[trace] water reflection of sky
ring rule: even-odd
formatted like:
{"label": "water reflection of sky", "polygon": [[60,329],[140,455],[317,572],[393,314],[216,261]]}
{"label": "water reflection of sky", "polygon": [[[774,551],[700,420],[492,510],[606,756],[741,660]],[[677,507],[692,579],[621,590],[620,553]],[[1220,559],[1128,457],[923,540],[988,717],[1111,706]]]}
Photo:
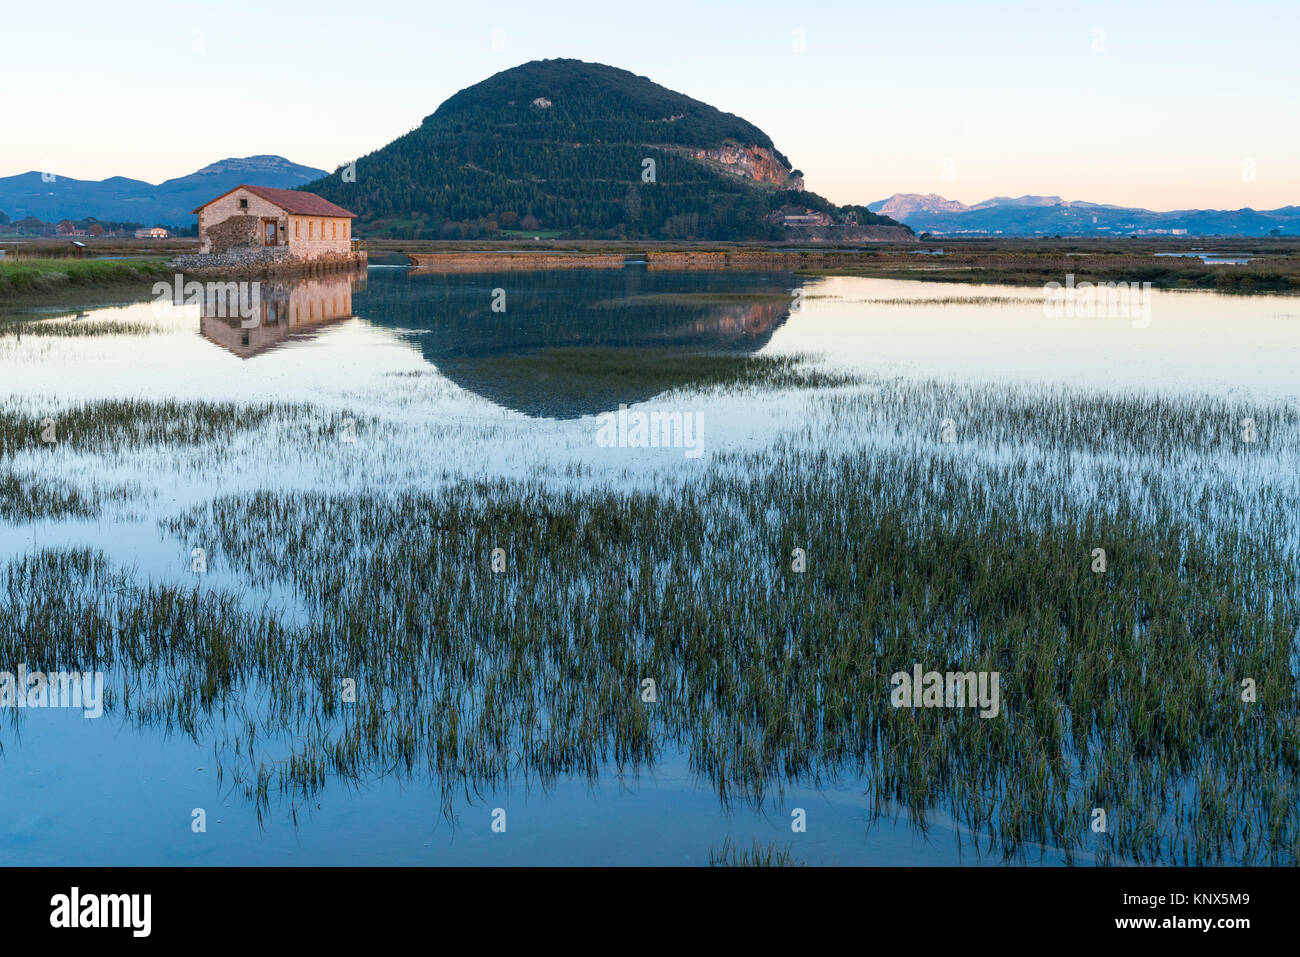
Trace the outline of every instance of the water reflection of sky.
{"label": "water reflection of sky", "polygon": [[[413,275],[404,270],[374,270],[360,287],[343,279],[309,280],[310,290],[293,289],[294,320],[251,330],[264,347],[242,357],[239,346],[202,332],[240,321],[200,319],[200,307],[150,303],[91,310],[82,322],[127,321],[153,324],[157,336],[0,338],[0,369],[8,393],[71,400],[117,396],[328,400],[373,385],[397,405],[409,396],[382,378],[389,373],[436,370],[440,358],[558,347],[656,347],[825,353],[832,363],[877,372],[1082,384],[1104,389],[1153,388],[1183,392],[1243,391],[1279,397],[1298,394],[1294,371],[1300,364],[1300,304],[1294,297],[1226,295],[1201,291],[1152,291],[1151,326],[1135,330],[1128,319],[1047,319],[1039,289],[836,277],[804,280],[789,275],[643,272],[633,285],[616,270],[480,275]],[[755,308],[796,287],[803,293],[798,309]],[[490,310],[494,288],[507,291],[505,314]],[[737,300],[709,303],[707,296],[727,293]],[[764,302],[744,304],[746,290]]]}

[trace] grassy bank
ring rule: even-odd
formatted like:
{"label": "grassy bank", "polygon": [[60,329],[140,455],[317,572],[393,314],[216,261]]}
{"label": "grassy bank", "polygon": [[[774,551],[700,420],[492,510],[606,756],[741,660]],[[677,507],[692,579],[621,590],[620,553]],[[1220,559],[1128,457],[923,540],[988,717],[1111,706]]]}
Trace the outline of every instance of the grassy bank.
{"label": "grassy bank", "polygon": [[0,261],[0,300],[36,294],[63,292],[71,288],[77,289],[144,282],[169,273],[164,258],[125,260],[79,259],[20,259]]}

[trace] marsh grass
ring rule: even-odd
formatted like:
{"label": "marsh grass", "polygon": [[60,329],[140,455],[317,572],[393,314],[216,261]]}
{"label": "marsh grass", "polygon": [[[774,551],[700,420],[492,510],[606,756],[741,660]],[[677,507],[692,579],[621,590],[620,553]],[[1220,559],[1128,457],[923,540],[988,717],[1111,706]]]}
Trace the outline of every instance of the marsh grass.
{"label": "marsh grass", "polygon": [[55,480],[37,479],[21,476],[11,470],[0,470],[0,518],[9,521],[29,521],[39,518],[84,518],[98,514],[101,505],[99,496],[93,493],[89,495]]}
{"label": "marsh grass", "polygon": [[801,866],[800,862],[796,860],[789,846],[781,846],[774,843],[763,845],[755,839],[751,848],[742,848],[732,842],[729,836],[718,849],[711,848],[709,854],[709,867],[786,867]]}
{"label": "marsh grass", "polygon": [[135,336],[167,334],[173,332],[175,328],[163,324],[121,319],[98,319],[87,321],[75,318],[52,317],[48,318],[0,321],[0,338],[9,337],[20,339],[24,337],[59,337],[64,338],[106,336]]}
{"label": "marsh grass", "polygon": [[[309,415],[308,407],[289,403],[259,403],[247,405],[231,402],[125,399],[90,401],[45,413],[33,410],[30,401],[22,400],[27,409],[0,408],[0,455],[10,455],[23,450],[44,449],[53,454],[62,446],[80,451],[102,452],[151,446],[196,444],[223,440],[240,431],[256,429],[275,420],[290,420]],[[53,421],[55,442],[45,442],[42,436],[47,418]]]}
{"label": "marsh grass", "polygon": [[[1300,423],[1287,406],[1257,407],[1258,444],[1234,440],[1241,411],[1227,401],[881,380],[855,395],[822,395],[805,437],[757,452],[718,454],[708,468],[662,490],[558,489],[541,481],[466,482],[397,494],[307,492],[290,488],[219,497],[162,524],[182,555],[200,545],[238,579],[294,595],[304,614],[251,605],[238,591],[132,580],[94,552],[49,549],[8,563],[0,580],[0,659],[113,669],[115,709],[129,720],[211,738],[223,772],[262,813],[276,797],[295,807],[333,779],[362,783],[387,774],[429,778],[448,814],[473,791],[653,766],[665,752],[681,753],[724,805],[780,802],[787,784],[857,783],[866,820],[900,815],[924,829],[937,809],[956,820],[979,854],[1015,859],[1047,846],[1072,859],[1177,864],[1300,862],[1300,714],[1294,652],[1300,621],[1296,486],[1251,471],[1260,454],[1293,455]],[[920,663],[926,670],[998,671],[1002,712],[990,720],[969,709],[893,709],[890,676]],[[959,440],[948,446],[936,436],[941,413],[957,417]],[[1220,479],[1188,481],[1191,464],[1222,463]],[[642,678],[655,678],[659,701],[643,703],[638,693]],[[1091,809],[1107,810],[1108,834],[1090,832]],[[726,848],[722,857],[750,861],[771,851]],[[1090,569],[1095,547],[1109,555],[1104,575]],[[343,702],[342,679],[356,680],[358,701]],[[791,570],[793,549],[807,550],[807,571]],[[506,572],[490,569],[496,547],[507,551]],[[895,441],[873,445],[862,437],[892,429]],[[1242,701],[1242,679],[1255,681],[1257,701]]]}
{"label": "marsh grass", "polygon": [[[804,436],[825,442],[827,429],[858,436],[865,430],[891,433],[898,437],[919,437],[926,441],[938,439],[943,419],[952,419],[956,447],[992,452],[1029,446],[1060,457],[1059,467],[1068,470],[1079,455],[1131,456],[1166,464],[1196,456],[1220,454],[1231,457],[1300,454],[1300,409],[1292,403],[1141,391],[1110,393],[1070,386],[985,383],[899,378],[863,378],[863,390],[821,396]],[[1246,441],[1245,419],[1254,422],[1253,440]]]}

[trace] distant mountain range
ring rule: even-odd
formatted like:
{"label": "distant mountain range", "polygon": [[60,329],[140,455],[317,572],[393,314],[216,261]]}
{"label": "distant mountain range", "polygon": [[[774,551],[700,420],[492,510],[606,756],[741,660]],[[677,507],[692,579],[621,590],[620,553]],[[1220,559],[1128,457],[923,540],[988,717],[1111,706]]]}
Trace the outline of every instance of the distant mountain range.
{"label": "distant mountain range", "polygon": [[868,210],[901,221],[918,233],[952,237],[984,235],[1028,236],[1126,236],[1135,235],[1241,236],[1300,235],[1300,206],[1289,206],[1271,210],[1217,210],[1191,209],[1166,212],[1078,201],[1067,201],[1057,196],[996,197],[970,206],[935,194],[895,194],[887,199],[868,204]]}
{"label": "distant mountain range", "polygon": [[797,239],[811,229],[786,227],[821,217],[823,242],[862,227],[904,226],[937,237],[983,236],[1300,235],[1300,205],[1270,210],[1154,210],[1066,200],[1058,196],[995,197],[971,206],[936,194],[901,193],[865,206],[839,206],[804,188],[803,178],[763,131],[745,120],[623,70],[574,60],[547,60],[522,64],[457,93],[407,135],[331,174],[272,154],[226,159],[158,185],[119,176],[97,181],[45,177],[39,170],[0,179],[0,223],[34,217],[46,222],[88,219],[182,228],[194,226],[193,208],[242,183],[282,188],[306,187],[359,213],[358,233],[406,238],[480,238],[515,229],[605,238]]}
{"label": "distant mountain range", "polygon": [[0,208],[13,222],[31,216],[46,222],[93,217],[101,221],[138,222],[148,226],[189,227],[196,221],[192,209],[243,182],[281,188],[297,187],[326,175],[326,171],[297,164],[279,156],[261,155],[248,157],[224,159],[185,176],[154,184],[119,176],[99,181],[78,180],[57,175],[48,183],[42,173],[36,171],[0,178]]}

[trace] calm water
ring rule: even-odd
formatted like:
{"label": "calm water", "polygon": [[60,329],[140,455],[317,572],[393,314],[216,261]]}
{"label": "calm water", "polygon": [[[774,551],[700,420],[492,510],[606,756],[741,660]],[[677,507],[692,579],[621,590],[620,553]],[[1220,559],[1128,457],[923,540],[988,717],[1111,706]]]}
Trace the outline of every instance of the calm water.
{"label": "calm water", "polygon": [[[188,544],[160,529],[160,522],[220,495],[276,488],[325,491],[426,489],[470,478],[535,478],[574,487],[672,488],[725,452],[770,448],[803,432],[821,398],[799,389],[695,389],[672,370],[674,357],[697,353],[812,354],[819,369],[894,377],[1229,397],[1248,414],[1252,403],[1300,400],[1300,306],[1295,299],[1155,291],[1149,327],[1136,329],[1128,318],[1047,319],[1037,289],[750,273],[663,272],[629,269],[436,276],[393,269],[268,287],[263,298],[278,305],[256,328],[202,314],[201,307],[149,303],[89,309],[76,322],[130,331],[66,336],[0,335],[0,394],[10,408],[44,415],[81,402],[117,398],[294,402],[310,406],[314,422],[232,434],[213,446],[95,452],[21,451],[5,463],[20,475],[49,476],[83,489],[124,488],[97,519],[0,523],[0,561],[53,545],[92,546],[144,579],[193,583]],[[382,775],[357,788],[331,783],[294,817],[282,806],[259,818],[241,792],[217,778],[212,741],[132,725],[111,715],[91,722],[74,711],[38,710],[0,719],[0,861],[6,864],[465,863],[702,863],[723,840],[794,843],[798,858],[816,863],[960,863],[972,860],[959,827],[939,813],[921,837],[905,818],[867,826],[861,786],[852,780],[816,787],[790,785],[763,810],[721,806],[714,790],[673,753],[637,776],[560,779],[552,789],[514,787],[475,795],[446,821],[436,787]],[[703,455],[693,460],[677,449],[602,448],[596,443],[597,416],[622,404],[700,415]],[[609,349],[662,352],[662,373],[592,380],[516,360],[559,350]],[[216,562],[203,587],[240,586],[252,606],[266,601],[293,614],[293,595],[235,580]],[[347,418],[361,423],[356,441],[305,442],[305,429],[333,436]],[[1274,461],[1250,481],[1294,481],[1294,468]],[[509,837],[491,832],[491,808],[509,807]],[[809,831],[791,840],[790,809],[807,810]],[[207,810],[207,834],[191,833],[191,809]]]}

